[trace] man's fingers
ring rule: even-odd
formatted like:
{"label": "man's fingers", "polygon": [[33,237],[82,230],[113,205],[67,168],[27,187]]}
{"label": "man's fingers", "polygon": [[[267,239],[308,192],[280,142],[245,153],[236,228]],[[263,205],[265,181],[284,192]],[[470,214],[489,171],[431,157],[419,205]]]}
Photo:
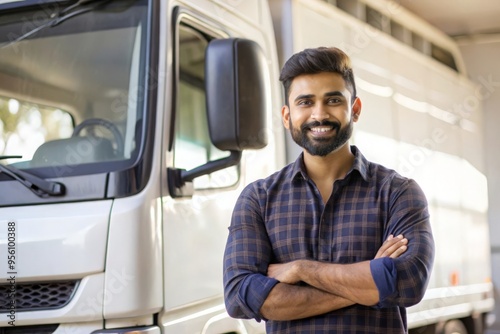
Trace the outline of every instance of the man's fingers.
{"label": "man's fingers", "polygon": [[388,256],[392,258],[398,257],[400,255],[406,251],[407,249],[408,240],[406,238],[400,237],[399,236],[390,241],[395,241],[389,247],[385,249],[382,256]]}
{"label": "man's fingers", "polygon": [[380,248],[377,253],[375,258],[388,257],[395,258],[399,256],[407,250],[407,246],[408,240],[401,235],[396,236],[390,235]]}
{"label": "man's fingers", "polygon": [[398,257],[402,254],[407,250],[407,246],[405,245],[404,245],[400,247],[393,252],[389,257],[393,258],[397,258]]}

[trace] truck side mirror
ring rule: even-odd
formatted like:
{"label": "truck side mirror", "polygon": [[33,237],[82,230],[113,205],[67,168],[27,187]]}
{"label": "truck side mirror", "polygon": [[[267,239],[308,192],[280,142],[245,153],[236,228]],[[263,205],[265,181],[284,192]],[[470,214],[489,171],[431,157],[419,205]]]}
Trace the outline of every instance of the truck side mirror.
{"label": "truck side mirror", "polygon": [[271,98],[269,88],[269,77],[265,57],[258,44],[250,40],[233,38],[214,40],[210,42],[206,51],[206,63],[205,72],[208,121],[211,140],[216,147],[222,150],[240,151],[246,149],[259,149],[267,146],[266,125],[266,117],[269,113],[271,106]]}
{"label": "truck side mirror", "polygon": [[258,44],[250,40],[235,38],[214,40],[210,42],[206,50],[205,65],[205,81],[207,114],[210,138],[213,144],[219,149],[231,152],[228,157],[208,162],[189,171],[178,169],[168,169],[169,190],[172,197],[192,196],[192,187],[186,183],[191,183],[194,178],[204,175],[238,164],[241,158],[241,151],[247,149],[259,149],[267,146],[266,121],[271,108],[271,99],[268,68],[264,54]]}

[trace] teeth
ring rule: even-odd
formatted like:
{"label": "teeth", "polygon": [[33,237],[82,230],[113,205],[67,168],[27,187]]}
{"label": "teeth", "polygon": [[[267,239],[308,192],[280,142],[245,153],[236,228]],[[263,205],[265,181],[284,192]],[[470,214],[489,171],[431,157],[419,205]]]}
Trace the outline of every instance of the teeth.
{"label": "teeth", "polygon": [[310,129],[312,130],[310,131],[317,132],[326,132],[331,130],[333,128],[329,127],[315,127]]}

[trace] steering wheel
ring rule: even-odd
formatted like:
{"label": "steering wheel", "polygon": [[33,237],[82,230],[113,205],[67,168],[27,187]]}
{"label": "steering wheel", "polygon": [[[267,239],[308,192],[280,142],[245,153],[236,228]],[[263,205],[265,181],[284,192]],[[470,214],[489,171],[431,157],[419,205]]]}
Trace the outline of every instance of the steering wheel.
{"label": "steering wheel", "polygon": [[87,119],[82,122],[73,129],[72,137],[78,136],[82,130],[88,127],[101,126],[105,128],[110,131],[113,135],[115,142],[117,146],[117,155],[123,154],[124,150],[124,141],[122,136],[117,126],[113,123],[109,121],[104,119],[93,118],[91,119]]}

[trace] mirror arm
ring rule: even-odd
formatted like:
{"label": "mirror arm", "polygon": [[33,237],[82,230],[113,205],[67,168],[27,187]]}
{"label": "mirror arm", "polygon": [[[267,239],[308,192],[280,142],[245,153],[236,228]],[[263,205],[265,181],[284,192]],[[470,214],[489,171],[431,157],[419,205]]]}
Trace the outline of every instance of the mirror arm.
{"label": "mirror arm", "polygon": [[197,167],[188,171],[183,169],[167,168],[167,175],[170,193],[172,197],[179,197],[192,196],[193,192],[192,185],[192,180],[197,177],[208,174],[229,167],[233,166],[239,163],[241,159],[242,153],[241,151],[229,151],[231,152],[229,156],[218,160],[210,161],[203,165]]}
{"label": "mirror arm", "polygon": [[205,164],[195,168],[188,171],[184,170],[181,170],[180,174],[182,185],[186,182],[191,182],[195,178],[204,175],[229,167],[233,166],[239,163],[241,159],[242,153],[241,151],[229,151],[231,152],[229,156],[218,160],[210,161]]}

